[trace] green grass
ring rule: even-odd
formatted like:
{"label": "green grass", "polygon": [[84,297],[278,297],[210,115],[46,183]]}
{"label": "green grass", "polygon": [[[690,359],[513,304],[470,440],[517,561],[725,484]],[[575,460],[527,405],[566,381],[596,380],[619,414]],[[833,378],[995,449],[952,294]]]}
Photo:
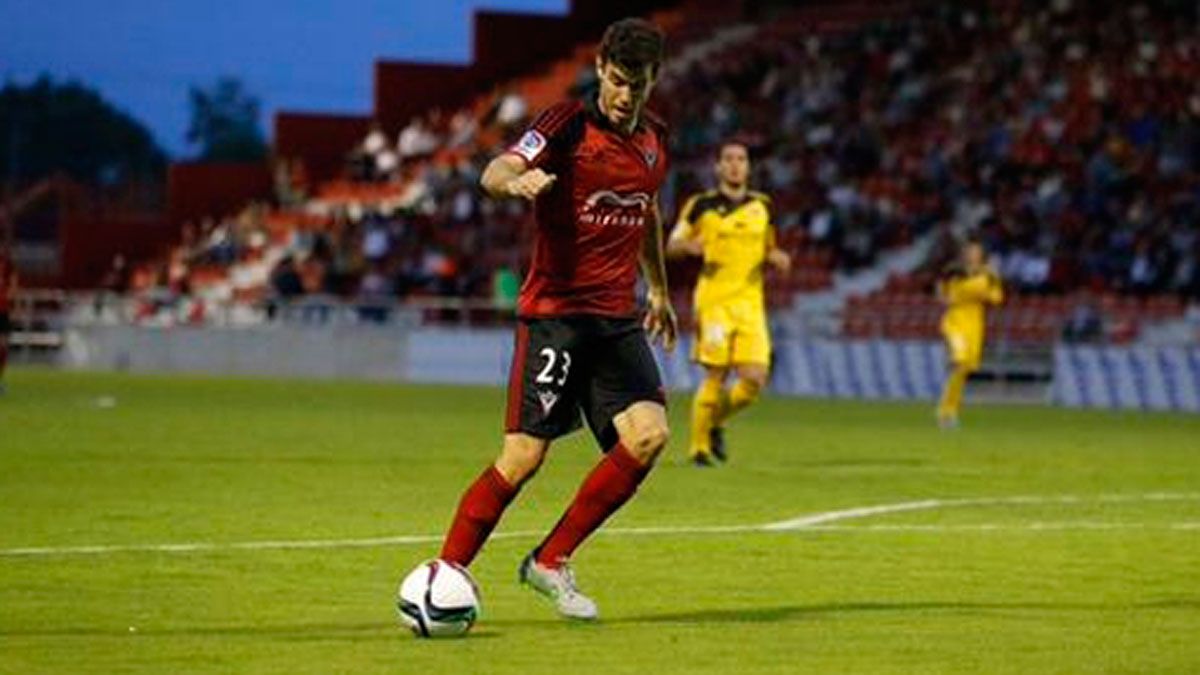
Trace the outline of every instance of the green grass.
{"label": "green grass", "polygon": [[[473,568],[484,594],[484,616],[467,640],[418,642],[398,629],[391,604],[395,586],[408,569],[436,552],[437,544],[303,550],[229,550],[0,557],[0,672],[475,673],[982,673],[1200,673],[1200,528],[1200,500],[965,505],[841,521],[832,531],[595,537],[576,556],[580,581],[602,606],[599,625],[563,624],[542,600],[514,584],[516,564],[535,539],[492,541]],[[0,548],[349,538],[441,533],[463,489],[496,450],[504,396],[499,390],[336,383],[79,375],[27,370],[11,373],[9,394],[0,400]],[[926,406],[771,400],[752,408],[729,429],[734,461],[723,469],[695,470],[681,460],[686,399],[677,399],[671,412],[678,437],[643,491],[608,527],[746,525],[839,509],[923,499],[1026,495],[1132,495],[1200,492],[1200,418],[1015,407],[971,407],[959,433],[938,433]],[[558,444],[542,473],[507,514],[501,530],[543,530],[553,523],[596,455],[585,433]]]}

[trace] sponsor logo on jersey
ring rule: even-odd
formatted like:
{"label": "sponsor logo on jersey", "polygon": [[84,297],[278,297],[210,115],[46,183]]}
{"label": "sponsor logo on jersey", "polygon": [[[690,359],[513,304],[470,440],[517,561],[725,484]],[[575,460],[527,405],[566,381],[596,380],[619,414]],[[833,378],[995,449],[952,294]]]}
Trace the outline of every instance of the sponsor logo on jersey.
{"label": "sponsor logo on jersey", "polygon": [[652,196],[644,192],[620,193],[610,190],[599,190],[589,195],[577,216],[579,222],[585,224],[610,225],[634,227],[643,225],[646,216],[650,209]]}

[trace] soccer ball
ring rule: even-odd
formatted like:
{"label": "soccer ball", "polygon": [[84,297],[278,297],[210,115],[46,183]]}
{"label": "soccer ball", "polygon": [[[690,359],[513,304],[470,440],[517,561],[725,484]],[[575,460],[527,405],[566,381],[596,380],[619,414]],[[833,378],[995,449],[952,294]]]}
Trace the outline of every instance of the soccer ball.
{"label": "soccer ball", "polygon": [[396,605],[401,622],[419,637],[447,637],[463,635],[470,629],[479,615],[480,599],[478,588],[467,570],[460,565],[437,559],[424,562],[411,572],[402,582],[399,589]]}

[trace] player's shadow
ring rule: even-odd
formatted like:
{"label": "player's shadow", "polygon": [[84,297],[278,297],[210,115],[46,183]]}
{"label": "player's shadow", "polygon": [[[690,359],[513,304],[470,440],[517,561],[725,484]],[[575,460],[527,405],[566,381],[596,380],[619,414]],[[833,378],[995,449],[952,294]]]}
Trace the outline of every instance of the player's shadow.
{"label": "player's shadow", "polygon": [[981,613],[1023,611],[1058,613],[1151,611],[1174,610],[1194,611],[1200,609],[1200,597],[1170,600],[1133,603],[976,602],[869,602],[734,608],[684,612],[672,612],[603,619],[604,624],[694,624],[769,623],[801,620],[837,614],[942,613]]}

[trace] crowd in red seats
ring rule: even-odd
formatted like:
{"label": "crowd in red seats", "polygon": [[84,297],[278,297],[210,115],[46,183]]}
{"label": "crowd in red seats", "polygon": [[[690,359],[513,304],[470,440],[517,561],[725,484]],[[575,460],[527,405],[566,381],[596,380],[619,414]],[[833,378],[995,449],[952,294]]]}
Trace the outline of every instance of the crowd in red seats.
{"label": "crowd in red seats", "polygon": [[[1176,0],[1122,3],[996,1],[971,3],[881,3],[875,8],[854,5],[865,25],[846,31],[849,22],[819,23],[842,5],[815,6],[759,24],[735,40],[714,39],[725,26],[711,25],[693,43],[672,45],[676,61],[663,76],[654,104],[673,124],[673,167],[664,213],[710,181],[712,150],[723,139],[737,137],[752,145],[757,187],[773,195],[780,242],[798,256],[797,272],[788,280],[774,280],[773,301],[786,304],[797,291],[826,289],[834,271],[870,267],[882,251],[938,230],[942,239],[972,231],[981,233],[1010,289],[1031,295],[1087,292],[1101,304],[1110,293],[1200,299],[1200,27],[1195,4]],[[393,140],[377,127],[352,151],[346,179],[320,188],[298,209],[256,212],[200,229],[201,266],[226,266],[235,297],[323,292],[344,297],[492,294],[518,270],[528,219],[524,206],[483,200],[476,184],[483,162],[510,141],[537,106],[514,89],[501,89],[451,114],[435,111],[411,121]],[[949,250],[943,245],[914,277],[917,293],[927,293]],[[575,54],[575,70],[587,73],[588,53]],[[709,43],[706,53],[688,48]]]}

